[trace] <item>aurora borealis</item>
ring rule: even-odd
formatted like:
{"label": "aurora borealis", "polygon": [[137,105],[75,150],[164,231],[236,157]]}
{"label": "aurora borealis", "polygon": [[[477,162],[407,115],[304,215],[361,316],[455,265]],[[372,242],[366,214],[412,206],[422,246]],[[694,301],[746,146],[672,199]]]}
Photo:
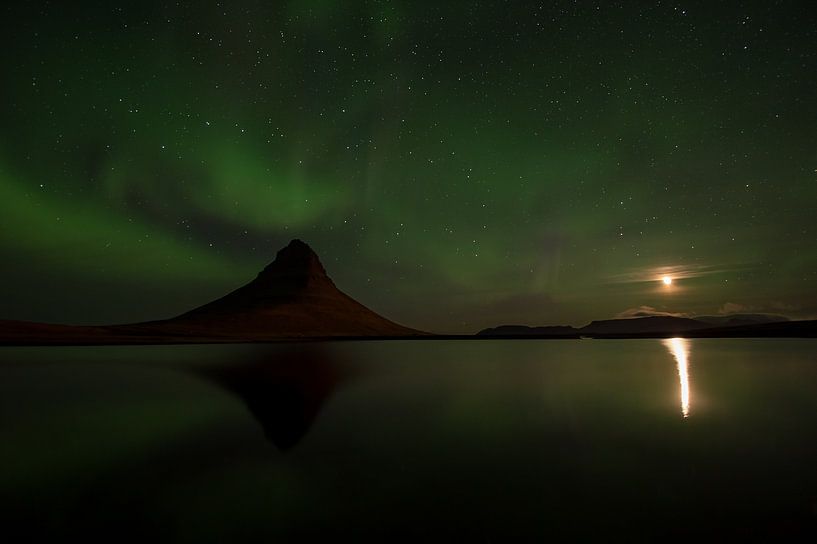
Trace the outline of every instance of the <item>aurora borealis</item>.
{"label": "aurora borealis", "polygon": [[[291,238],[303,238],[317,251],[338,287],[376,311],[409,326],[442,332],[470,332],[500,323],[580,324],[642,308],[669,313],[770,312],[805,318],[817,315],[817,99],[817,13],[808,2],[657,2],[649,5],[611,2],[340,2],[7,2],[2,9],[3,84],[0,88],[0,318],[81,323],[126,322],[173,316],[250,280]],[[665,287],[660,280],[668,271],[676,281]]]}

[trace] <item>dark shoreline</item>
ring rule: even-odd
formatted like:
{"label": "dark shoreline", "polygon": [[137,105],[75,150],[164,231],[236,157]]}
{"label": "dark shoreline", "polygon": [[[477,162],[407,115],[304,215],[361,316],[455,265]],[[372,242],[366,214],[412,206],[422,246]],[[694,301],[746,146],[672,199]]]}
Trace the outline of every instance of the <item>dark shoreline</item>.
{"label": "dark shoreline", "polygon": [[310,336],[255,339],[251,338],[187,337],[129,336],[125,337],[79,338],[52,337],[34,338],[0,339],[0,347],[57,347],[80,346],[136,346],[185,345],[202,344],[207,345],[230,344],[264,344],[377,341],[484,341],[511,340],[601,340],[616,339],[717,338],[817,338],[817,331],[813,326],[786,330],[760,331],[736,330],[704,330],[676,332],[633,334],[529,335],[466,335],[448,334],[408,336],[330,336],[314,337]]}

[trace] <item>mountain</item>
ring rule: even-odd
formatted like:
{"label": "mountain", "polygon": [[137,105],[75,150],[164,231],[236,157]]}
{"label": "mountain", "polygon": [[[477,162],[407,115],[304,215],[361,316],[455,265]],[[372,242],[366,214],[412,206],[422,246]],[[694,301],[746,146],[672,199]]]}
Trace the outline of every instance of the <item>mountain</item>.
{"label": "mountain", "polygon": [[519,325],[504,325],[485,329],[479,332],[476,336],[517,337],[533,336],[538,337],[565,337],[621,335],[644,335],[648,336],[661,335],[667,335],[694,330],[711,328],[713,326],[696,320],[666,316],[651,316],[649,317],[603,320],[593,321],[589,324],[579,329],[569,326],[554,326],[534,327]]}
{"label": "mountain", "polygon": [[226,337],[249,337],[255,339],[271,339],[285,337],[373,336],[401,336],[422,334],[417,331],[397,324],[377,314],[339,290],[328,276],[318,257],[305,242],[295,239],[278,252],[275,260],[260,272],[254,280],[221,298],[169,320],[138,325],[144,330],[153,330],[155,326],[163,331],[184,335]]}
{"label": "mountain", "polygon": [[514,338],[527,337],[548,338],[573,338],[582,336],[597,338],[649,338],[679,336],[691,338],[784,337],[817,338],[817,321],[791,321],[784,317],[762,314],[741,314],[732,316],[703,316],[715,318],[715,323],[707,323],[698,318],[692,319],[667,316],[656,316],[637,318],[604,320],[594,321],[579,329],[564,326],[534,327],[515,325],[504,325],[480,331],[475,337],[493,337]]}
{"label": "mountain", "polygon": [[710,325],[692,319],[666,316],[654,316],[650,317],[623,319],[615,319],[594,321],[578,330],[585,335],[602,335],[667,334],[684,332],[699,329],[710,328]]}
{"label": "mountain", "polygon": [[136,324],[90,327],[7,321],[0,323],[0,343],[87,344],[102,343],[252,342],[290,338],[356,337],[397,337],[425,335],[425,333],[399,325],[379,315],[339,290],[328,276],[318,257],[305,242],[295,239],[278,252],[275,260],[260,272],[255,279],[223,297],[171,319]]}
{"label": "mountain", "polygon": [[756,325],[770,323],[786,322],[790,321],[788,317],[772,314],[757,314],[735,313],[737,314],[695,316],[694,319],[708,324],[713,326],[722,327],[740,326],[749,325]]}
{"label": "mountain", "polygon": [[477,333],[477,336],[519,337],[532,336],[557,337],[564,337],[571,338],[579,336],[579,331],[571,326],[547,326],[533,327],[521,325],[502,325],[496,327],[483,329]]}
{"label": "mountain", "polygon": [[[586,336],[599,338],[684,336],[689,337],[817,337],[817,321],[789,321],[784,317],[765,314],[736,314],[725,316],[702,316],[694,319],[660,316],[594,321],[579,329],[567,326],[531,327],[519,325],[506,325],[485,329],[473,336],[446,336],[432,335],[400,325],[379,315],[339,290],[329,277],[315,252],[305,242],[295,239],[278,252],[274,261],[263,269],[252,281],[220,298],[171,319],[126,325],[76,326],[0,320],[0,345],[159,344],[177,343],[258,342],[288,339],[365,338],[396,338],[419,337],[443,339],[486,338],[575,338]],[[253,410],[259,409],[254,401],[248,401]]]}
{"label": "mountain", "polygon": [[800,321],[780,321],[738,326],[717,327],[691,331],[684,336],[699,338],[784,338],[817,338],[817,320],[804,320]]}

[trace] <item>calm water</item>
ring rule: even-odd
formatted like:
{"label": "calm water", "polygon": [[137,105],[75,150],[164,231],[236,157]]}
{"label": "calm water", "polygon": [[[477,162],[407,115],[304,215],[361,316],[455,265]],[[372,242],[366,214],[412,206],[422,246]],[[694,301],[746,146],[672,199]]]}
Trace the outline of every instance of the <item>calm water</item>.
{"label": "calm water", "polygon": [[318,535],[501,542],[513,538],[631,538],[764,535],[790,537],[817,534],[817,341],[811,340],[707,340],[419,341],[260,346],[217,346],[66,348],[0,348],[0,521],[4,530],[34,539],[57,535],[105,536],[122,540],[239,541],[282,536],[295,541]]}

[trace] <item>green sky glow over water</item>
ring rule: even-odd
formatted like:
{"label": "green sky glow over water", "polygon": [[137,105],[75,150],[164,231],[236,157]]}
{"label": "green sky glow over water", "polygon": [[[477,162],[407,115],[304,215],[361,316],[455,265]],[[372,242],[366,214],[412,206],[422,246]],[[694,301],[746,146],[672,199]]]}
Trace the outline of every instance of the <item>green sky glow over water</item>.
{"label": "green sky glow over water", "polygon": [[[643,306],[667,312],[765,311],[806,318],[817,314],[817,254],[812,250],[817,230],[817,101],[817,18],[807,2],[746,2],[718,8],[706,2],[666,2],[646,8],[635,4],[555,2],[258,2],[203,4],[149,2],[8,3],[0,9],[4,51],[0,92],[0,292],[3,318],[80,322],[130,321],[174,315],[248,281],[292,237],[311,243],[338,286],[370,307],[406,325],[444,332],[472,331],[498,323],[581,324]],[[672,270],[676,280],[667,288],[659,281],[663,270]]]}

